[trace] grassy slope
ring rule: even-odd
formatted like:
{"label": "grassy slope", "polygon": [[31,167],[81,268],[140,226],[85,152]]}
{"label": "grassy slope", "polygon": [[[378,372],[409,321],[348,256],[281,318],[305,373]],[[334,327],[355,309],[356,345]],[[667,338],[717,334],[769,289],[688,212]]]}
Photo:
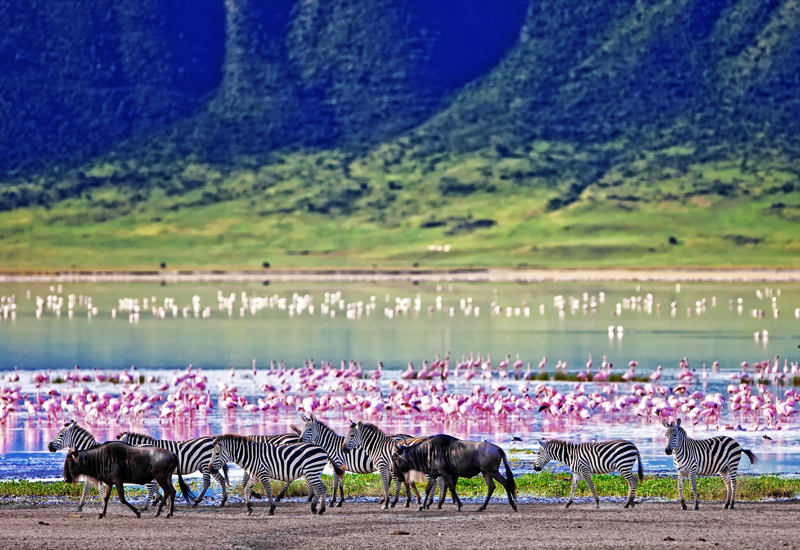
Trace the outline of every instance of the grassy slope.
{"label": "grassy slope", "polygon": [[[161,189],[145,189],[133,203],[130,192],[106,185],[48,208],[34,207],[0,213],[0,266],[4,269],[151,269],[166,261],[169,268],[259,268],[267,260],[276,268],[377,266],[384,267],[503,266],[616,266],[639,267],[682,266],[799,266],[797,225],[800,215],[800,186],[789,162],[774,160],[745,166],[737,159],[688,164],[692,149],[675,148],[643,154],[610,167],[602,178],[582,191],[569,206],[550,212],[551,199],[570,196],[571,169],[577,178],[603,151],[574,151],[570,145],[540,142],[500,155],[492,148],[466,154],[442,154],[415,159],[414,151],[399,141],[355,160],[337,152],[285,154],[269,166],[222,175],[203,165],[189,165],[183,173],[197,188],[170,195]],[[119,170],[119,166],[105,165],[95,168],[97,178]],[[495,220],[493,227],[469,228],[478,219]],[[430,245],[452,245],[449,253],[427,250]]]}

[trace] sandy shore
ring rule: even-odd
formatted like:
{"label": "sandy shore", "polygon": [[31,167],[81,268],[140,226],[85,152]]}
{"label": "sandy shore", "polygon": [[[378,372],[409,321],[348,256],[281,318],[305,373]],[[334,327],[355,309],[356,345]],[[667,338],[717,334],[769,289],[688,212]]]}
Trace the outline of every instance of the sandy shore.
{"label": "sandy shore", "polygon": [[0,272],[0,283],[23,282],[68,283],[81,282],[113,283],[118,282],[161,282],[170,283],[193,282],[404,282],[412,281],[427,282],[796,282],[800,281],[800,269],[640,269],[506,269],[379,270],[360,269],[334,270],[273,270],[269,269],[245,271],[184,271],[166,270],[144,271],[80,271],[38,272]]}
{"label": "sandy shore", "polygon": [[98,520],[99,503],[89,504],[81,514],[74,513],[74,506],[52,506],[18,509],[0,508],[0,548],[29,549],[80,548],[84,550],[103,549],[156,548],[188,550],[199,549],[314,548],[358,550],[379,548],[506,549],[543,547],[548,549],[691,548],[795,548],[800,546],[799,501],[760,503],[742,502],[735,511],[723,511],[721,502],[701,503],[701,511],[681,511],[676,503],[642,503],[632,510],[623,510],[619,504],[603,502],[599,511],[592,504],[580,503],[567,510],[555,504],[521,504],[516,514],[505,504],[491,504],[487,512],[475,513],[476,504],[467,504],[460,514],[448,503],[443,511],[380,510],[377,503],[345,503],[344,508],[330,509],[322,516],[312,516],[306,503],[293,502],[280,505],[274,517],[267,517],[264,504],[256,502],[254,515],[247,517],[241,504],[221,509],[203,506],[195,510],[178,505],[174,519],[146,517],[139,519],[117,502],[109,504],[108,518]]}

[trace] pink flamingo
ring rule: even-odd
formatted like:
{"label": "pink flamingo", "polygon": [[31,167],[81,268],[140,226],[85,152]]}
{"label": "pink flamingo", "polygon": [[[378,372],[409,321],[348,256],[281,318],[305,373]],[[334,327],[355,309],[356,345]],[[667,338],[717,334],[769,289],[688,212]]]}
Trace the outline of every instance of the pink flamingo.
{"label": "pink flamingo", "polygon": [[649,377],[650,380],[655,383],[656,382],[661,378],[662,374],[662,366],[658,364],[656,371],[652,373]]}
{"label": "pink flamingo", "polygon": [[415,379],[416,377],[416,372],[415,374],[413,363],[409,362],[406,370],[401,374],[401,378],[406,379]]}

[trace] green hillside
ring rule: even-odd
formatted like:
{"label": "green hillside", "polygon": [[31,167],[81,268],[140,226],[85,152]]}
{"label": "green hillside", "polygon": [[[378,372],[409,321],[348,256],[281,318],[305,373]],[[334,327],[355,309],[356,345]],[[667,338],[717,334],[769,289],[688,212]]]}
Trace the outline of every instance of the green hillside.
{"label": "green hillside", "polygon": [[[800,230],[800,3],[795,0],[608,0],[592,3],[569,0],[514,0],[493,11],[487,0],[443,0],[439,11],[417,0],[256,1],[198,2],[195,26],[182,27],[181,2],[168,6],[148,0],[96,3],[51,0],[0,10],[0,26],[8,29],[0,45],[0,103],[6,107],[0,130],[0,269],[119,268],[245,267],[402,266],[798,266]],[[192,27],[219,37],[219,48],[206,51],[207,35],[192,41]],[[477,59],[486,50],[497,58]]]}

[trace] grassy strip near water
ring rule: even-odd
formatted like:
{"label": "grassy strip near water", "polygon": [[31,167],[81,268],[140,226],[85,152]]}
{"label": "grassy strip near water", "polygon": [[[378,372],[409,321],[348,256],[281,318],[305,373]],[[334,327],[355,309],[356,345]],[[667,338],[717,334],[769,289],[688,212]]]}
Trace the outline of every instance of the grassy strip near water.
{"label": "grassy strip near water", "polygon": [[[790,498],[800,494],[800,479],[780,477],[776,475],[740,476],[737,488],[737,500],[757,500],[772,498]],[[518,495],[530,497],[568,498],[570,491],[571,479],[570,474],[543,472],[539,474],[526,474],[516,477]],[[82,484],[71,485],[60,481],[52,482],[16,480],[0,482],[0,496],[13,497],[50,497],[54,496],[79,498],[82,491]],[[671,499],[678,499],[677,482],[674,477],[647,476],[637,489],[637,496]],[[345,476],[345,496],[381,497],[383,493],[382,482],[377,474]],[[622,477],[614,475],[595,475],[593,479],[599,497],[623,497],[627,495],[627,485]],[[725,500],[725,487],[720,477],[698,478],[698,492],[701,500]],[[460,479],[457,490],[460,497],[478,497],[486,495],[486,485],[482,478]],[[287,496],[294,497],[307,495],[307,485],[305,480],[298,480],[291,485]],[[587,497],[592,495],[584,482],[580,482],[577,489],[577,497]],[[137,488],[126,489],[126,495],[143,496],[145,490]],[[501,497],[505,495],[504,489],[498,483],[494,496]],[[283,484],[273,482],[272,491],[277,495]],[[240,483],[229,491],[234,494],[241,494],[242,488]],[[690,498],[691,490],[688,481],[685,485],[685,497]],[[322,476],[326,486],[331,487],[331,476]],[[196,494],[199,488],[197,482],[190,482],[192,489]],[[90,495],[98,495],[96,488],[92,488]]]}

